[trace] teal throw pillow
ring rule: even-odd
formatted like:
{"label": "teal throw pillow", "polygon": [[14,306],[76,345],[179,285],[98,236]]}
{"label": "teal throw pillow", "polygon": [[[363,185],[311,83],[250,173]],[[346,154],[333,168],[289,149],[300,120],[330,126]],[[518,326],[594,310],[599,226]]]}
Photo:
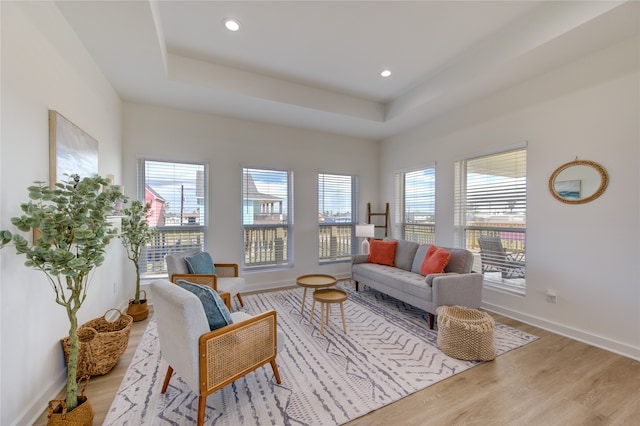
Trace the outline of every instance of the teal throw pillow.
{"label": "teal throw pillow", "polygon": [[194,274],[215,274],[215,267],[211,257],[208,252],[200,252],[194,255],[185,257],[185,259],[189,273]]}
{"label": "teal throw pillow", "polygon": [[182,280],[178,280],[177,283],[180,287],[189,291],[196,295],[200,300],[202,304],[211,330],[213,330],[232,324],[232,319],[229,311],[224,302],[217,292],[210,287],[192,283]]}

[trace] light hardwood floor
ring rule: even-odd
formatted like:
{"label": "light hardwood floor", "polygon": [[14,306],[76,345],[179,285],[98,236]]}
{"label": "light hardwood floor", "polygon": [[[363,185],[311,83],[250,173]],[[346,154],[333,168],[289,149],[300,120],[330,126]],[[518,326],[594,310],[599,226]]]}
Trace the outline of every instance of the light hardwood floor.
{"label": "light hardwood floor", "polygon": [[[498,315],[491,314],[497,321],[538,336],[536,341],[408,396],[399,401],[350,422],[348,426],[427,425],[615,425],[640,425],[640,362]],[[127,350],[114,369],[108,375],[91,378],[87,391],[95,412],[94,425],[101,425],[149,320],[133,324]],[[46,411],[34,425],[46,425]]]}

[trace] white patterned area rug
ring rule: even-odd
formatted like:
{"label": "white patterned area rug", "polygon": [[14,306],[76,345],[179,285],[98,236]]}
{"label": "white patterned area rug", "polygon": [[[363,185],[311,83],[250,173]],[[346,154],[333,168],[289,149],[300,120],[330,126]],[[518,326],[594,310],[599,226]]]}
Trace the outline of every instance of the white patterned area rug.
{"label": "white patterned area rug", "polygon": [[[339,309],[335,305],[324,337],[319,330],[319,311],[317,305],[313,325],[309,321],[310,298],[308,294],[304,317],[300,312],[303,289],[297,288],[275,292],[243,296],[246,311],[252,314],[274,309],[278,312],[278,328],[285,334],[284,350],[278,353],[277,361],[282,383],[278,385],[268,364],[207,397],[205,425],[337,425],[345,423],[479,364],[447,357],[436,345],[437,331],[428,329],[427,316],[425,312],[373,290],[354,291],[350,285],[340,285],[348,294],[349,299],[344,303],[347,329],[347,335],[343,333]],[[154,320],[148,325],[103,425],[194,425],[197,417],[197,397],[175,372],[165,395],[160,393],[167,366],[160,353]],[[497,323],[494,334],[497,355],[535,341],[537,337]]]}

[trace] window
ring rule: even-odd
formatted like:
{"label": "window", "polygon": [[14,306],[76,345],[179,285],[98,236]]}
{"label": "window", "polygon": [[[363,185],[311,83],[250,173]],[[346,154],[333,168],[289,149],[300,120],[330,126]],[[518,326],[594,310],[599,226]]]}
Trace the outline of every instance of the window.
{"label": "window", "polygon": [[292,235],[291,228],[293,223],[292,202],[292,175],[291,171],[243,168],[242,177],[242,213],[244,256],[244,269],[253,269],[263,267],[273,267],[292,266]]}
{"label": "window", "polygon": [[163,276],[167,273],[164,257],[169,254],[195,248],[205,250],[208,218],[207,189],[207,168],[205,164],[155,161],[140,159],[138,165],[138,198],[152,205],[148,224],[157,228],[156,236],[141,255],[141,275],[147,277]]}
{"label": "window", "polygon": [[483,272],[485,285],[521,294],[525,292],[526,195],[526,147],[464,160],[456,162],[455,201],[456,246],[466,248],[475,253],[474,270]]}
{"label": "window", "polygon": [[353,251],[355,234],[354,227],[357,217],[355,206],[357,206],[357,180],[356,176],[318,173],[318,210],[319,232],[319,263],[325,263],[335,261],[350,261]]}
{"label": "window", "polygon": [[426,167],[410,171],[396,173],[396,204],[395,221],[398,238],[423,243],[435,243],[435,163]]}

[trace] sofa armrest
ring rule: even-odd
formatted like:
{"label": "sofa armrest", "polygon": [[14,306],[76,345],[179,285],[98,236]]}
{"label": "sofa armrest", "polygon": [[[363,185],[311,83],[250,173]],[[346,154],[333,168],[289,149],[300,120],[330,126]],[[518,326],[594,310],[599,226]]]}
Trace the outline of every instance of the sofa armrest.
{"label": "sofa armrest", "polygon": [[350,263],[354,264],[367,263],[368,261],[368,255],[366,254],[358,254],[356,255],[352,255],[352,262]]}
{"label": "sofa armrest", "polygon": [[433,281],[436,277],[452,275],[460,275],[457,273],[452,272],[450,273],[440,273],[430,274],[425,277],[425,281],[427,285],[432,286],[433,286]]}
{"label": "sofa armrest", "polygon": [[446,305],[458,305],[476,309],[480,307],[482,300],[483,275],[478,273],[469,273],[465,274],[444,274],[433,277],[432,288],[433,302],[435,307]]}

